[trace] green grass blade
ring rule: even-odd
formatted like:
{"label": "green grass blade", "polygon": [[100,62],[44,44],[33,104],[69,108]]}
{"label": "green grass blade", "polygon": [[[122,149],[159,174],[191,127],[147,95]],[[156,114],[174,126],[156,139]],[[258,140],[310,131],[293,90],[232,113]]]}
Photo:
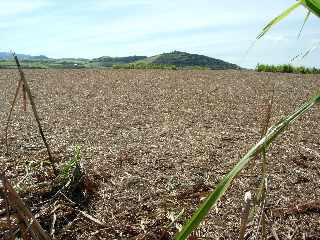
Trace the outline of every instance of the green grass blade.
{"label": "green grass blade", "polygon": [[320,0],[303,0],[302,3],[303,5],[311,11],[317,16],[320,17]]}
{"label": "green grass blade", "polygon": [[176,235],[175,240],[182,240],[186,239],[199,224],[208,213],[209,211],[217,202],[226,191],[234,179],[239,173],[248,163],[252,159],[271,143],[277,136],[287,128],[289,124],[290,124],[309,109],[316,103],[320,102],[320,91],[315,96],[310,99],[289,115],[278,122],[270,128],[268,130],[265,136],[254,146],[250,149],[247,153],[236,165],[222,180],[216,187],[215,189],[193,215],[190,220],[186,223],[180,232]]}
{"label": "green grass blade", "polygon": [[301,35],[303,29],[310,15],[311,11],[309,10],[307,13],[307,14],[302,25],[297,38],[299,39]]}
{"label": "green grass blade", "polygon": [[271,21],[265,26],[261,32],[257,37],[256,39],[259,39],[275,25],[285,18],[286,17],[294,10],[302,4],[304,2],[301,0],[294,4],[283,12],[278,16]]}
{"label": "green grass blade", "polygon": [[298,54],[299,55],[294,56],[290,61],[290,63],[296,61],[297,59],[302,60],[308,55],[312,52],[320,47],[320,41],[319,41],[306,51]]}
{"label": "green grass blade", "polygon": [[309,54],[315,50],[320,46],[320,42],[317,43],[317,44],[312,47],[312,48],[308,50],[302,55],[301,60],[303,59]]}

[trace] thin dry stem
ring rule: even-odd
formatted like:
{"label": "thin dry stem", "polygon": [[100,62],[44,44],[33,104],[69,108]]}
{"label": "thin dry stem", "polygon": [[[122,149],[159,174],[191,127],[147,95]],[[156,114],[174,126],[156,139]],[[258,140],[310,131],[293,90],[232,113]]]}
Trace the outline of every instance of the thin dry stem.
{"label": "thin dry stem", "polygon": [[20,64],[18,59],[16,55],[14,55],[14,58],[20,74],[21,78],[22,82],[23,80],[23,85],[27,94],[29,98],[30,104],[31,104],[34,115],[35,118],[38,125],[39,131],[46,148],[53,171],[56,176],[58,173],[55,167],[54,162],[49,145],[48,144],[44,135],[42,127],[40,121],[32,95],[28,84],[26,80]]}
{"label": "thin dry stem", "polygon": [[11,118],[12,113],[15,105],[16,101],[19,91],[20,87],[21,87],[22,79],[20,79],[18,83],[18,86],[17,86],[14,98],[12,102],[12,106],[11,106],[7,120],[5,131],[5,137],[6,149],[6,153],[7,155],[9,151],[8,146],[8,130]]}

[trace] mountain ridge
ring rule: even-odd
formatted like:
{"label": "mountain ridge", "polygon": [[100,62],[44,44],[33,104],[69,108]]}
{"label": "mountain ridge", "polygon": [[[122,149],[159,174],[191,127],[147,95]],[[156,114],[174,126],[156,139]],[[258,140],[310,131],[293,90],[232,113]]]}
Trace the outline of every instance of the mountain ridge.
{"label": "mountain ridge", "polygon": [[[26,68],[110,68],[116,65],[135,64],[139,63],[161,65],[173,65],[179,68],[189,68],[200,67],[210,69],[240,69],[239,65],[227,62],[223,60],[210,57],[204,55],[194,54],[178,51],[172,51],[174,52],[164,53],[148,57],[146,56],[136,56],[116,57],[104,56],[90,59],[82,58],[61,58],[57,59],[48,57],[44,55],[33,56],[26,54],[17,54],[18,58],[22,61],[23,66]],[[0,68],[12,68],[12,54],[7,52],[0,52]],[[11,63],[11,65],[6,63]]]}
{"label": "mountain ridge", "polygon": [[[19,59],[24,60],[33,60],[50,59],[47,56],[43,55],[34,56],[27,54],[15,54],[17,55]],[[12,53],[8,52],[0,52],[0,59],[3,60],[10,60],[14,57],[12,57]]]}

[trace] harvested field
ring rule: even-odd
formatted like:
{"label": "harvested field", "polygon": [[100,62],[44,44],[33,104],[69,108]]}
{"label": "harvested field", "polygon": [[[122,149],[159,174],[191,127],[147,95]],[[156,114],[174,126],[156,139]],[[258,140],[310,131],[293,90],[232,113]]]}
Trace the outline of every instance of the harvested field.
{"label": "harvested field", "polygon": [[[189,218],[200,202],[251,146],[258,141],[267,103],[274,83],[276,87],[271,123],[275,122],[293,110],[320,88],[320,78],[316,75],[258,73],[251,71],[186,71],[140,70],[25,70],[26,78],[30,85],[46,135],[56,161],[61,165],[72,157],[74,146],[79,143],[81,150],[81,163],[88,179],[87,193],[88,201],[79,208],[92,216],[101,223],[85,217],[66,202],[55,201],[51,206],[39,207],[39,203],[48,199],[48,186],[40,187],[53,176],[46,172],[51,168],[36,163],[47,159],[46,151],[40,137],[29,105],[26,113],[22,111],[21,96],[14,112],[9,133],[10,155],[5,157],[5,145],[4,128],[19,76],[18,72],[13,70],[0,70],[0,118],[1,124],[0,153],[1,167],[7,169],[9,179],[14,183],[19,183],[21,195],[45,229],[50,230],[53,208],[57,216],[55,235],[58,239],[156,239],[160,237],[166,239],[177,231],[176,224],[166,228],[171,221],[170,215],[176,215],[184,209],[184,214],[176,223],[182,224]],[[269,239],[274,239],[270,226],[280,239],[320,239],[320,150],[319,105],[299,119],[271,145],[268,155],[269,188],[267,206],[269,221],[267,228]],[[201,226],[195,235],[209,239],[237,239],[244,193],[257,187],[262,162],[257,158],[234,182],[231,188]],[[295,211],[297,204],[303,211]]]}

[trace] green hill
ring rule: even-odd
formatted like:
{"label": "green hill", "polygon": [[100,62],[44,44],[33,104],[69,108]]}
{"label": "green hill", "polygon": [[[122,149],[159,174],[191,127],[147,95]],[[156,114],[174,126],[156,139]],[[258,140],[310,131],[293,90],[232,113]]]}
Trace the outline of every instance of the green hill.
{"label": "green hill", "polygon": [[175,51],[170,53],[165,53],[146,58],[138,61],[135,63],[160,64],[174,65],[180,68],[186,68],[203,67],[211,69],[240,69],[240,67],[234,64],[223,61],[224,60],[217,59],[202,55],[186,53],[186,52]]}
{"label": "green hill", "polygon": [[[43,55],[35,56],[20,54],[18,56],[21,62],[23,68],[110,68],[114,66],[117,68],[145,68],[174,69],[178,68],[189,69],[199,68],[210,69],[240,69],[240,67],[234,64],[229,63],[222,60],[196,54],[191,54],[184,52],[175,51],[170,53],[165,53],[149,57],[143,56],[113,57],[106,56],[92,59],[76,58],[63,58],[57,59],[49,58]],[[0,68],[15,68],[15,63],[10,53],[0,52]]]}
{"label": "green hill", "polygon": [[101,57],[92,59],[89,61],[91,65],[99,67],[111,67],[114,65],[123,64],[127,64],[132,63],[136,61],[142,60],[148,58],[145,56],[137,56],[119,57],[115,57],[103,56],[105,57]]}

